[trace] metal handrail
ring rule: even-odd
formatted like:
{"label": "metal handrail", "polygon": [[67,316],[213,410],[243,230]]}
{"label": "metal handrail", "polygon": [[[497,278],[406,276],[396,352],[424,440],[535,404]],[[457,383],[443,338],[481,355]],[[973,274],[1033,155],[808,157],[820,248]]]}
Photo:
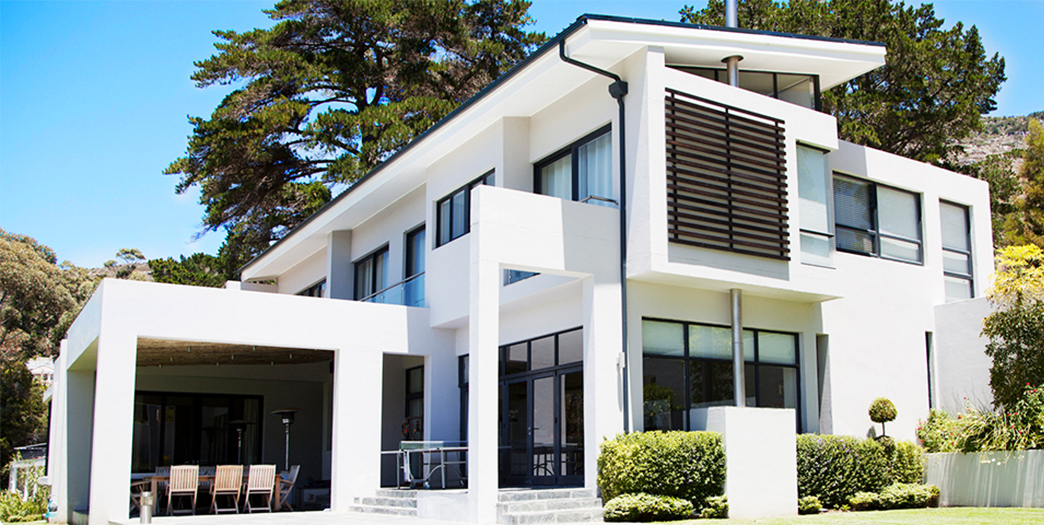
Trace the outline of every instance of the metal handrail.
{"label": "metal handrail", "polygon": [[410,282],[424,276],[425,272],[420,272],[405,279],[364,297],[358,301],[365,302],[370,302],[370,300],[378,296],[401,286],[403,287]]}

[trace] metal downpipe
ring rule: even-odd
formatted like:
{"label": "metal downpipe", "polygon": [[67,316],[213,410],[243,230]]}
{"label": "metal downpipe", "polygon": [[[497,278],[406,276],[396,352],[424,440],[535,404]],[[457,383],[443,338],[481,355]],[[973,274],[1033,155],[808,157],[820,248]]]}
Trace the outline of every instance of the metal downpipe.
{"label": "metal downpipe", "polygon": [[746,396],[745,391],[745,368],[743,346],[743,331],[741,311],[742,290],[738,289],[730,289],[731,307],[731,324],[732,346],[734,391],[735,407],[745,407]]}

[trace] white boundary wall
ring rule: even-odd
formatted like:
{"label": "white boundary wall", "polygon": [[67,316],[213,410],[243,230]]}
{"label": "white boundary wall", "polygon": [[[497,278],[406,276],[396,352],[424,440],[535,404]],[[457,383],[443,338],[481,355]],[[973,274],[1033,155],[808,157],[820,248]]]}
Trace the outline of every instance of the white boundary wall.
{"label": "white boundary wall", "polygon": [[960,453],[935,453],[926,455],[926,483],[940,487],[940,506],[1011,507],[1044,507],[1044,449],[1014,452]]}

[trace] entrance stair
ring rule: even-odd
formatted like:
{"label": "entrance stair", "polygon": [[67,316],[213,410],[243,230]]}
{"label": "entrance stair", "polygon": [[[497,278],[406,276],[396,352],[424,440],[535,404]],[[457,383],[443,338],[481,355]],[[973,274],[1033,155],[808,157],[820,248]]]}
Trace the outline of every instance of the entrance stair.
{"label": "entrance stair", "polygon": [[417,517],[417,490],[382,489],[378,489],[375,497],[356,497],[353,504],[349,506],[349,510],[355,512],[371,513]]}
{"label": "entrance stair", "polygon": [[[499,491],[497,507],[497,522],[502,525],[527,525],[557,523],[589,523],[602,521],[602,502],[593,489],[571,488],[550,488],[548,489],[503,489]],[[417,517],[417,490],[379,489],[374,497],[366,497],[356,498],[353,504],[348,507],[350,511],[356,512]]]}

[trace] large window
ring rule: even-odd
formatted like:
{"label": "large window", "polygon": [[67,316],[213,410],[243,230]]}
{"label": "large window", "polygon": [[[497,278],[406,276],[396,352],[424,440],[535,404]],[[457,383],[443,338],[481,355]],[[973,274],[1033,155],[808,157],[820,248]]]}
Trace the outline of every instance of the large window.
{"label": "large window", "polygon": [[[689,419],[690,409],[713,406],[730,406],[734,404],[731,329],[727,327],[670,321],[642,320],[643,351],[644,419],[646,430],[691,430]],[[797,334],[751,329],[744,329],[745,387],[747,406],[799,409]]]}
{"label": "large window", "polygon": [[156,467],[184,464],[214,465],[223,464],[248,464],[261,462],[261,430],[262,398],[258,396],[147,392],[135,392],[135,400],[132,457],[132,472],[154,472]]}
{"label": "large window", "polygon": [[355,262],[355,286],[354,295],[356,300],[365,300],[387,287],[388,281],[388,248],[385,246]]}
{"label": "large window", "polygon": [[[812,75],[751,71],[739,71],[739,88],[788,102],[811,109],[821,110],[818,76]],[[670,66],[676,69],[723,83],[728,83],[726,70],[718,68],[708,68],[677,66]]]}
{"label": "large window", "polygon": [[537,163],[535,167],[535,192],[564,199],[585,202],[607,206],[615,206],[618,202],[612,179],[612,143],[608,125]]}
{"label": "large window", "polygon": [[832,267],[832,239],[830,213],[830,178],[825,151],[799,145],[797,149],[797,161],[799,176],[800,240],[803,264]]}
{"label": "large window", "polygon": [[436,202],[437,220],[437,246],[441,246],[466,234],[470,231],[470,198],[471,190],[480,185],[495,185],[494,171],[490,171]]}
{"label": "large window", "polygon": [[836,246],[836,250],[919,264],[923,262],[921,215],[919,195],[913,193],[842,175],[835,174],[833,182]]}
{"label": "large window", "polygon": [[974,298],[974,290],[972,273],[973,269],[971,249],[969,212],[968,208],[960,205],[946,202],[940,202],[944,278],[945,284],[945,296],[947,302]]}

